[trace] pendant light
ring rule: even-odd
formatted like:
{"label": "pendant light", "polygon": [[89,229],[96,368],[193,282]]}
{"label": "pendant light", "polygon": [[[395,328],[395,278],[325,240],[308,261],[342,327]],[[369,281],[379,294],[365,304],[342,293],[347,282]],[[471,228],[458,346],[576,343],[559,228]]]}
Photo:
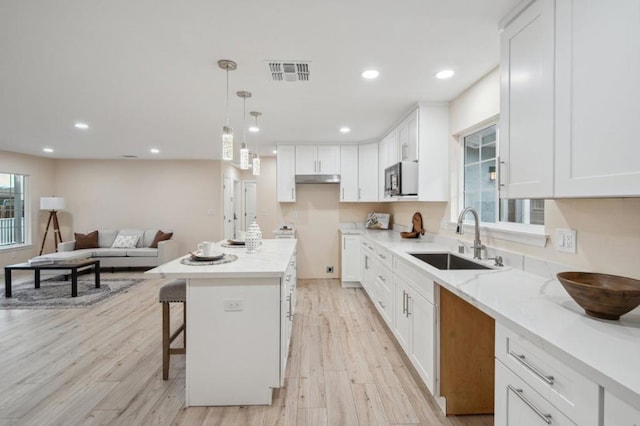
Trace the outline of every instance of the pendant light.
{"label": "pendant light", "polygon": [[245,132],[246,128],[246,99],[252,96],[251,92],[245,91],[238,91],[236,96],[243,98],[243,138],[241,147],[240,152],[240,169],[245,170],[249,169],[249,152],[248,148],[246,144]]}
{"label": "pendant light", "polygon": [[254,125],[250,126],[249,129],[250,132],[255,133],[259,132],[258,119],[259,116],[263,114],[260,112],[255,111],[251,111],[250,114],[250,115],[254,117],[255,121],[254,120]]}
{"label": "pendant light", "polygon": [[219,60],[218,64],[220,68],[226,70],[226,124],[223,128],[222,139],[222,159],[229,161],[233,160],[233,130],[229,125],[229,71],[233,71],[237,68],[237,64],[233,61],[229,60]]}
{"label": "pendant light", "polygon": [[[253,155],[252,165],[252,169],[253,175],[257,176],[260,175],[260,158],[257,151],[257,144],[256,149]],[[253,111],[249,114],[254,117],[255,121],[254,125],[248,129],[253,132],[259,132],[258,121],[257,123],[258,117],[263,113],[255,111]]]}

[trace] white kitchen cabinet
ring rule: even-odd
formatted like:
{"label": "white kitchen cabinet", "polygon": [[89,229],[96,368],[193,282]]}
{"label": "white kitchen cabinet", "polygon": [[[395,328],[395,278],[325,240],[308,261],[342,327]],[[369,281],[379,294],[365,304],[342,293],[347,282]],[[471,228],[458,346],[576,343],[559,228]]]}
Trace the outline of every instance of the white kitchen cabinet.
{"label": "white kitchen cabinet", "polygon": [[384,200],[385,198],[384,194],[385,186],[385,170],[388,166],[389,157],[388,152],[389,141],[389,137],[385,136],[378,144],[378,167],[377,171],[378,191],[378,200]]}
{"label": "white kitchen cabinet", "polygon": [[362,240],[360,253],[361,259],[361,282],[362,286],[372,301],[375,300],[375,274],[373,260],[373,247],[367,240]]}
{"label": "white kitchen cabinet", "polygon": [[640,146],[636,141],[640,128],[637,103],[640,97],[640,3],[636,0],[618,0],[614,2],[591,0],[556,0],[556,140],[555,197],[568,197],[640,196]]}
{"label": "white kitchen cabinet", "polygon": [[500,85],[501,89],[499,154],[500,166],[499,172],[500,196],[504,198],[549,198],[553,196],[554,158],[554,0],[536,0],[507,24],[501,34]]}
{"label": "white kitchen cabinet", "polygon": [[499,426],[537,426],[546,424],[574,426],[576,424],[570,420],[550,403],[536,392],[498,360],[495,360],[495,402],[494,425]]}
{"label": "white kitchen cabinet", "polygon": [[343,234],[341,239],[342,244],[341,263],[341,269],[342,287],[359,287],[361,279],[361,258],[360,253],[361,239],[360,235],[355,235]]}
{"label": "white kitchen cabinet", "polygon": [[640,407],[635,407],[622,400],[607,390],[605,388],[604,395],[604,426],[640,426]]}
{"label": "white kitchen cabinet", "polygon": [[291,145],[278,145],[277,150],[276,164],[277,166],[277,198],[278,202],[296,202],[295,183],[295,146]]}
{"label": "white kitchen cabinet", "polygon": [[353,202],[358,201],[359,190],[358,175],[359,174],[358,153],[359,149],[357,145],[348,145],[340,147],[340,201],[345,202]]}
{"label": "white kitchen cabinet", "polygon": [[418,201],[435,201],[440,202],[449,201],[449,123],[449,105],[444,103],[421,103],[417,112],[418,122],[418,161],[419,165],[418,178]]}
{"label": "white kitchen cabinet", "polygon": [[322,174],[340,174],[340,146],[334,145],[297,145],[295,149],[295,174],[303,175]]}
{"label": "white kitchen cabinet", "polygon": [[280,351],[280,385],[284,387],[284,381],[286,368],[288,357],[296,300],[296,283],[297,279],[296,268],[296,258],[295,253],[290,259],[281,287],[281,297],[280,342],[281,346]]}
{"label": "white kitchen cabinet", "polygon": [[395,275],[394,278],[395,293],[394,316],[394,333],[405,353],[409,354],[411,350],[410,346],[411,324],[411,317],[406,315],[407,309],[407,296],[411,290],[408,284],[402,279]]}
{"label": "white kitchen cabinet", "polygon": [[418,161],[418,118],[419,113],[417,108],[409,114],[403,121],[398,128],[399,150],[399,161]]}
{"label": "white kitchen cabinet", "polygon": [[[600,387],[594,382],[522,335],[515,332],[501,323],[496,322],[495,333],[495,357],[498,362],[516,376],[518,381],[527,384],[525,388],[519,384],[511,384],[516,389],[525,389],[522,393],[511,390],[510,394],[506,389],[496,387],[496,425],[515,424],[520,423],[498,423],[498,405],[505,409],[505,398],[515,401],[524,399],[535,400],[535,405],[541,407],[549,405],[557,408],[562,415],[570,419],[576,424],[587,426],[598,426],[600,393]],[[498,379],[498,371],[496,367],[496,383]]]}
{"label": "white kitchen cabinet", "polygon": [[379,183],[378,164],[378,143],[362,144],[358,148],[358,200],[363,202],[378,201],[378,187]]}

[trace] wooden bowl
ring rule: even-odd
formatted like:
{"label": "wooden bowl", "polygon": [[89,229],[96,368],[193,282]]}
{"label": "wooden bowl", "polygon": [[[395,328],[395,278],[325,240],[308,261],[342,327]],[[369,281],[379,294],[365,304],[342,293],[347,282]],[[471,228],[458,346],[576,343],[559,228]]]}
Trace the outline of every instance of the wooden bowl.
{"label": "wooden bowl", "polygon": [[607,274],[580,272],[564,272],[556,274],[558,279],[569,294],[585,311],[587,315],[598,318],[610,320],[618,320],[620,316],[627,313],[640,305],[640,280]]}

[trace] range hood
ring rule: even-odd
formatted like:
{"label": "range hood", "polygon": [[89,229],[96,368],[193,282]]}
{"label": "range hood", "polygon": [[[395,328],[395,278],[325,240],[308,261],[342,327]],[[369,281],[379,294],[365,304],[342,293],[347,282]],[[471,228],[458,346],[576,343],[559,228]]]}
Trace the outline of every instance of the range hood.
{"label": "range hood", "polygon": [[340,175],[336,174],[329,175],[321,174],[312,174],[310,175],[295,175],[295,182],[298,184],[315,184],[322,183],[320,184],[333,183],[340,183]]}

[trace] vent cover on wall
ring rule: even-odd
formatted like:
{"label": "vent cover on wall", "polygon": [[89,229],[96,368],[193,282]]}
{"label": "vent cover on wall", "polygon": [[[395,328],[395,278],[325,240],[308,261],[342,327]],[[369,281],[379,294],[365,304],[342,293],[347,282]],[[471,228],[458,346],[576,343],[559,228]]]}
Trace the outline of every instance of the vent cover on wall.
{"label": "vent cover on wall", "polygon": [[310,80],[310,69],[309,62],[295,61],[266,61],[268,72],[271,80],[274,81],[295,82],[300,81],[302,82]]}

